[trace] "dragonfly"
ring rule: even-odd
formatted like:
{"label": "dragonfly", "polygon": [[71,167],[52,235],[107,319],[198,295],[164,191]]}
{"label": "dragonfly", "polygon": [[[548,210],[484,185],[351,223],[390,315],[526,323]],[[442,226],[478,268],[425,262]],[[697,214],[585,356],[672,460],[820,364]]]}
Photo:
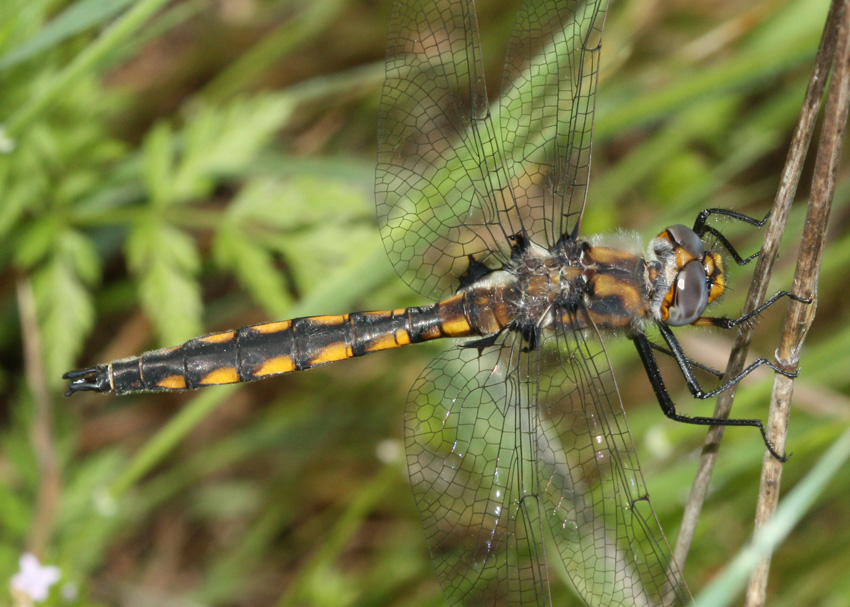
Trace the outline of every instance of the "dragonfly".
{"label": "dragonfly", "polygon": [[[413,383],[404,415],[407,468],[434,567],[448,603],[454,606],[550,606],[550,567],[553,557],[563,562],[575,592],[588,606],[688,605],[692,598],[670,551],[651,504],[603,338],[611,332],[633,341],[665,416],[684,423],[756,426],[769,450],[778,458],[759,420],[691,417],[678,413],[660,374],[657,355],[673,356],[694,398],[710,398],[769,361],[761,358],[715,390],[704,390],[671,328],[688,325],[734,328],[790,293],[782,291],[738,319],[704,316],[705,308],[723,294],[726,284],[725,256],[744,266],[757,256],[743,258],[710,220],[714,215],[760,227],[765,222],[725,209],[708,209],[699,214],[692,227],[675,223],[651,240],[645,252],[635,239],[624,236],[581,236],[581,223],[587,207],[594,111],[607,0],[524,0],[508,43],[500,97],[493,103],[488,98],[473,0],[396,0],[392,12],[378,130],[376,197],[378,223],[389,260],[402,280],[431,303],[408,308],[295,318],[206,335],[169,348],[66,373],[69,396],[82,391],[116,393],[175,391],[257,380],[434,339],[453,340]],[[646,335],[655,326],[663,345]]]}

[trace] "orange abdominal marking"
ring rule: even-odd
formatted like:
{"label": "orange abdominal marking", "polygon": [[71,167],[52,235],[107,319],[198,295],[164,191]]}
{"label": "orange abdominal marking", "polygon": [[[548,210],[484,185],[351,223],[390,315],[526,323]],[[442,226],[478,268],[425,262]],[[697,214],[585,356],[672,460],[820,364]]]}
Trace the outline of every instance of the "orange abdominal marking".
{"label": "orange abdominal marking", "polygon": [[250,327],[252,331],[263,334],[281,332],[290,329],[291,325],[291,320],[281,321],[261,324]]}
{"label": "orange abdominal marking", "polygon": [[369,352],[395,348],[399,345],[396,340],[396,338],[392,333],[387,335],[383,335],[370,340],[366,348]]}
{"label": "orange abdominal marking", "polygon": [[172,389],[177,390],[182,389],[186,389],[186,381],[184,376],[178,375],[172,375],[164,378],[157,383],[158,387],[166,389]]}
{"label": "orange abdominal marking", "polygon": [[310,317],[309,321],[314,324],[334,326],[335,325],[339,325],[347,322],[350,315],[347,314],[343,315],[329,315]]}
{"label": "orange abdominal marking", "polygon": [[331,362],[353,357],[353,354],[350,348],[343,342],[336,342],[326,346],[318,351],[315,356],[309,361],[311,365],[316,365],[328,362]]}
{"label": "orange abdominal marking", "polygon": [[448,336],[463,336],[468,335],[471,327],[467,320],[461,316],[461,317],[454,318],[444,321],[442,325],[443,333]]}
{"label": "orange abdominal marking", "polygon": [[199,340],[208,343],[224,343],[232,340],[235,336],[235,331],[230,331],[214,334],[199,338]]}
{"label": "orange abdominal marking", "polygon": [[270,359],[258,365],[252,373],[253,377],[259,377],[269,375],[293,372],[295,368],[293,360],[290,356],[282,355]]}
{"label": "orange abdominal marking", "polygon": [[222,367],[212,371],[203,377],[198,383],[202,385],[218,385],[223,384],[236,383],[240,381],[237,370],[233,367]]}

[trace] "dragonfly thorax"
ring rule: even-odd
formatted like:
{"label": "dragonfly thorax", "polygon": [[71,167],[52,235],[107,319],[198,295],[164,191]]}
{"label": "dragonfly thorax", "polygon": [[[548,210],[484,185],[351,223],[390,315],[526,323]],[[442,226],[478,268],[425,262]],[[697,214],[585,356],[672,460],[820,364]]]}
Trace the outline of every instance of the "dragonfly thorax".
{"label": "dragonfly thorax", "polygon": [[540,331],[566,326],[572,329],[581,329],[594,325],[604,328],[623,328],[642,321],[650,312],[646,287],[646,266],[640,254],[628,248],[601,246],[601,239],[585,239],[562,238],[557,244],[548,249],[529,241],[518,239],[511,260],[503,269],[488,276],[487,281],[500,280],[511,287],[511,328],[525,335],[533,335]]}
{"label": "dragonfly thorax", "polygon": [[722,294],[726,282],[721,255],[708,250],[694,230],[683,225],[669,227],[651,241],[645,258],[627,242],[610,242],[598,236],[586,239],[564,238],[548,249],[518,235],[514,237],[511,260],[501,269],[487,274],[464,288],[470,291],[495,289],[502,293],[510,328],[526,335],[561,326],[582,329],[592,325],[602,328],[639,328],[650,317],[671,326],[679,326],[698,322],[707,305]]}
{"label": "dragonfly thorax", "polygon": [[576,266],[565,261],[558,254],[531,241],[520,241],[514,249],[513,258],[504,271],[512,277],[515,296],[513,308],[514,326],[525,333],[551,326],[554,316],[554,310],[572,297],[576,289],[571,279],[570,270]]}

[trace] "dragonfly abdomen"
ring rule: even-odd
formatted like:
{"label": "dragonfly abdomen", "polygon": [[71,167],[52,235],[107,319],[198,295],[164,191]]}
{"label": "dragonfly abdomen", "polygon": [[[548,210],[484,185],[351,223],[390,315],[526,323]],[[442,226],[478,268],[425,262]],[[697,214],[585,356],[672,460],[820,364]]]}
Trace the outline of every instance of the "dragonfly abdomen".
{"label": "dragonfly abdomen", "polygon": [[88,390],[121,394],[138,391],[171,391],[242,382],[308,369],[323,364],[439,338],[489,334],[499,331],[507,321],[502,317],[508,308],[506,303],[488,307],[480,305],[484,299],[491,301],[498,289],[483,288],[462,292],[441,302],[425,306],[385,311],[356,312],[348,314],[306,317],[249,326],[196,338],[178,346],[148,352],[139,356],[68,373],[65,377],[70,380],[69,393]]}

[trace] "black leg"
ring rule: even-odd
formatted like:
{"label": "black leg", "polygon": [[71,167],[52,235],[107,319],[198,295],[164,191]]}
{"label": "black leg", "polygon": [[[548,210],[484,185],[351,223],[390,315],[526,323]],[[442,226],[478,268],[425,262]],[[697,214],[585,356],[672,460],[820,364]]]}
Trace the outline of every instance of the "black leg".
{"label": "black leg", "polygon": [[[686,359],[688,364],[692,367],[695,367],[703,370],[721,379],[723,372],[720,371],[691,359]],[[674,353],[670,350],[659,345],[647,339],[647,343],[649,347],[668,356],[675,358]]]}
{"label": "black leg", "polygon": [[501,335],[504,329],[503,329],[498,332],[489,336],[469,341],[459,344],[459,348],[476,348],[481,356],[484,350],[494,345],[497,340]]}
{"label": "black leg", "polygon": [[779,291],[751,312],[744,314],[736,319],[732,319],[720,317],[702,317],[692,324],[700,326],[713,326],[726,329],[732,328],[753,318],[782,298],[787,296],[792,300],[808,304],[812,302],[812,298],[804,298],[787,291]]}
{"label": "black leg", "polygon": [[709,226],[704,226],[701,233],[697,234],[702,238],[706,232],[713,235],[716,239],[729,253],[739,266],[743,266],[748,264],[759,256],[760,252],[753,253],[753,254],[746,258],[742,258],[738,252],[723,234],[714,228]]}
{"label": "black leg", "polygon": [[758,252],[746,258],[742,258],[737,251],[723,234],[713,227],[706,225],[707,218],[713,215],[720,215],[744,222],[756,227],[760,227],[764,226],[770,216],[769,212],[763,219],[759,220],[740,213],[726,209],[711,208],[701,211],[698,216],[694,224],[693,229],[696,234],[702,238],[707,233],[712,234],[718,241],[729,253],[739,266],[746,265],[759,256]]}
{"label": "black leg", "polygon": [[[708,426],[744,426],[755,427],[760,430],[764,443],[769,452],[778,460],[782,462],[787,461],[788,457],[778,453],[769,440],[762,422],[756,419],[717,418],[709,417],[693,417],[677,413],[675,406],[666,388],[648,339],[642,333],[631,336],[662,410],[669,419],[683,423]],[[752,365],[734,380],[728,383],[719,389],[710,393],[706,393],[701,390],[696,382],[678,343],[674,341],[677,347],[671,346],[671,352],[682,370],[689,388],[696,398],[706,398],[723,390],[736,383],[758,365]]]}
{"label": "black leg", "polygon": [[711,208],[700,212],[694,224],[693,229],[698,235],[702,235],[706,229],[706,220],[712,215],[719,215],[731,218],[746,223],[755,227],[763,227],[771,216],[771,212],[768,212],[763,219],[759,220],[735,211],[727,209]]}
{"label": "black leg", "polygon": [[789,372],[781,369],[764,358],[757,359],[736,376],[714,390],[704,391],[699,384],[690,367],[689,362],[681,346],[669,327],[659,322],[658,327],[664,340],[670,348],[675,359],[694,398],[705,399],[713,397],[738,383],[745,377],[760,366],[767,366],[776,372],[791,378],[797,377],[797,372]]}

